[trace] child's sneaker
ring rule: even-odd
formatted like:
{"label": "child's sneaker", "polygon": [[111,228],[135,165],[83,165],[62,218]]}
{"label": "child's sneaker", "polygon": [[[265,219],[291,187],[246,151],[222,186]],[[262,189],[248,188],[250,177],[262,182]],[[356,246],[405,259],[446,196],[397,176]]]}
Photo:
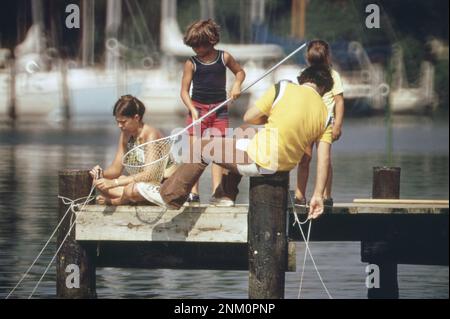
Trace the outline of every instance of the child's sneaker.
{"label": "child's sneaker", "polygon": [[333,198],[327,198],[323,200],[324,206],[329,207],[331,207],[332,208],[334,203],[333,200]]}
{"label": "child's sneaker", "polygon": [[233,200],[225,198],[217,198],[213,196],[212,196],[210,200],[210,205],[218,207],[233,207],[235,206],[235,202]]}
{"label": "child's sneaker", "polygon": [[167,204],[165,203],[160,194],[160,187],[161,186],[150,183],[148,183],[141,182],[136,184],[136,186],[139,192],[146,200],[159,206],[165,208],[169,208]]}
{"label": "child's sneaker", "polygon": [[190,193],[188,197],[186,202],[185,202],[184,206],[196,206],[200,205],[200,198],[199,194],[191,193]]}

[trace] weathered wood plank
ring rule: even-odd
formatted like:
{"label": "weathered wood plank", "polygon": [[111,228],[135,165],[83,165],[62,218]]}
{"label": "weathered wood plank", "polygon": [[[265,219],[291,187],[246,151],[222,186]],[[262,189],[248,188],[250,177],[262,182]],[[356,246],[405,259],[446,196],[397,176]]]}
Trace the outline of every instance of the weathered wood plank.
{"label": "weathered wood plank", "polygon": [[122,206],[118,207],[90,206],[82,212],[77,213],[76,240],[81,241],[101,241],[105,240],[112,241],[163,241],[214,242],[247,243],[247,206],[238,206],[231,209],[227,208],[207,207],[208,206],[183,208],[177,211],[171,210],[165,212],[158,207],[146,206]]}
{"label": "weathered wood plank", "polygon": [[401,204],[410,204],[415,205],[413,204],[426,205],[441,205],[448,206],[450,201],[446,200],[434,200],[412,199],[354,199],[353,201],[354,203],[375,204],[392,204],[396,205]]}
{"label": "weathered wood plank", "polygon": [[[159,207],[149,206],[121,206],[117,207],[96,205],[88,205],[83,212],[77,213],[76,241],[163,241],[221,242],[240,243],[247,243],[247,222],[248,206],[244,205],[228,208],[205,206],[184,208],[175,211],[170,210],[162,214],[163,210]],[[325,213],[322,217],[314,221],[314,229],[311,240],[330,241],[358,241],[368,239],[382,239],[386,237],[384,230],[394,227],[400,232],[409,233],[413,237],[417,237],[421,234],[433,237],[444,232],[443,228],[447,227],[446,235],[448,238],[448,207],[417,207],[417,205],[399,205],[395,208],[391,205],[374,205],[338,204],[329,212]],[[290,220],[289,237],[294,240],[301,240],[298,229],[292,225],[294,219],[291,213]],[[300,220],[306,218],[305,214],[300,214]]]}
{"label": "weathered wood plank", "polygon": [[[96,267],[110,267],[133,268],[156,269],[180,269],[225,270],[248,270],[248,245],[245,243],[217,243],[173,242],[99,242],[97,245],[97,254],[95,258]],[[288,246],[289,253],[287,259],[287,272],[296,272],[296,263],[295,242],[290,242]],[[94,244],[94,242],[89,242],[89,244]]]}
{"label": "weathered wood plank", "polygon": [[[410,238],[434,238],[437,240],[443,240],[448,239],[448,214],[404,214],[400,213],[390,214],[336,214],[325,214],[318,219],[313,221],[313,229],[310,240],[315,241],[350,241],[373,240],[383,240],[390,239],[390,234],[393,230],[396,234]],[[289,236],[290,239],[300,241],[302,240],[298,225],[294,225],[294,216],[290,213]],[[307,216],[304,214],[299,214],[299,219],[304,220]]]}

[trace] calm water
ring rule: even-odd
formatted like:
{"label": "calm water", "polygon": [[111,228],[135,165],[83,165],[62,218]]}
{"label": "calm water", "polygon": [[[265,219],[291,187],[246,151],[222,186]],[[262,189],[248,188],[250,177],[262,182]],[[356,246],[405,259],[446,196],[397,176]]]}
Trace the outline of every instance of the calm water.
{"label": "calm water", "polygon": [[[111,162],[115,151],[118,133],[112,123],[90,124],[63,130],[51,125],[21,125],[15,129],[0,128],[0,296],[4,298],[30,264],[57,224],[57,170],[67,168],[88,168],[98,163],[104,166]],[[333,196],[337,202],[351,201],[355,198],[367,198],[371,196],[372,166],[393,165],[402,167],[401,194],[402,198],[420,198],[449,199],[449,138],[448,115],[442,119],[395,117],[390,130],[382,118],[354,119],[346,121],[343,139],[334,145],[333,156],[335,175]],[[248,272],[223,271],[147,270],[102,268],[97,270],[97,291],[100,298],[247,298]],[[365,264],[360,262],[360,246],[359,242],[343,243],[312,243],[311,248],[330,292],[336,298],[366,298],[365,277]],[[448,298],[449,267],[433,266],[399,265],[400,298]],[[55,251],[53,243],[14,297],[27,297]],[[305,274],[303,296],[307,298],[327,298],[309,262]],[[55,270],[53,266],[34,296],[40,298],[55,298]],[[297,298],[300,273],[286,273],[286,298]],[[202,201],[207,201],[210,190],[209,174],[205,174],[201,182]],[[166,123],[165,132],[177,125],[182,127],[183,119],[175,121],[157,118],[152,123]],[[244,179],[241,188],[242,193],[238,199],[241,203],[247,200],[248,179]],[[298,243],[297,264],[299,270],[302,263],[303,246]],[[295,185],[295,172],[291,173],[291,185]]]}

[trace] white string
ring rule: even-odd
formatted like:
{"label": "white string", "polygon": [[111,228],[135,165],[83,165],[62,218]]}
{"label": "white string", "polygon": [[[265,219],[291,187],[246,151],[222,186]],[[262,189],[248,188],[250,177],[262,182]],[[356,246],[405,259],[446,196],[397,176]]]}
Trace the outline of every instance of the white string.
{"label": "white string", "polygon": [[38,254],[24,274],[23,274],[21,278],[14,287],[8,294],[4,299],[8,299],[22,282],[23,281],[34,266],[50,242],[53,237],[56,233],[58,229],[61,225],[67,214],[71,209],[71,207],[69,207],[57,225],[47,241],[46,242],[43,247]]}
{"label": "white string", "polygon": [[[306,247],[305,255],[307,251],[308,252],[316,272],[323,287],[329,298],[329,299],[333,299],[333,298],[326,286],[316,264],[313,256],[309,246],[309,242],[311,226],[312,220],[308,218],[303,222],[300,222],[295,208],[295,204],[292,198],[290,192],[288,196],[289,196],[293,210],[295,220],[293,224],[293,225],[298,224],[303,239],[305,243],[305,249]],[[301,225],[306,223],[306,222],[310,221],[310,225],[308,231],[307,238],[306,238],[302,228]],[[299,291],[299,295],[300,295],[302,287],[300,285]],[[303,274],[302,272],[301,284],[302,284],[303,278]],[[309,205],[305,205],[306,208]],[[304,262],[306,262],[305,259]]]}
{"label": "white string", "polygon": [[[300,281],[299,289],[297,298],[300,299],[301,297],[302,288],[304,275],[306,266],[307,252],[308,252],[305,248],[305,251],[303,261],[301,276]],[[310,221],[309,223],[307,237],[307,242],[309,243],[310,234],[311,230],[312,222]],[[301,227],[300,224],[299,227]]]}
{"label": "white string", "polygon": [[[64,238],[61,243],[56,252],[53,256],[51,260],[44,271],[44,272],[36,284],[28,298],[29,299],[31,299],[38,287],[41,282],[45,276],[56,257],[69,235],[73,227],[76,223],[78,216],[75,215],[75,220],[71,224]],[[80,212],[83,212],[83,210],[86,205],[90,200],[92,194],[95,189],[95,188],[94,184],[91,188],[89,195],[87,197],[83,197],[80,199],[86,198],[81,208]],[[78,205],[75,204],[75,201],[78,201],[79,199],[74,200],[70,200],[70,199],[65,198],[62,200],[68,200],[70,201],[70,205],[69,209],[70,209],[74,212],[73,208]]]}
{"label": "white string", "polygon": [[[79,205],[71,205],[66,211],[61,219],[44,245],[40,251],[31,264],[13,288],[4,299],[8,299],[14,292],[28,275],[31,270],[39,259],[47,247],[59,228],[66,217],[69,211],[70,211],[74,212],[73,207]],[[75,202],[84,199],[89,197],[84,197],[74,200],[73,201],[66,197],[60,196],[58,196],[63,202],[66,205],[71,204],[71,202]]]}

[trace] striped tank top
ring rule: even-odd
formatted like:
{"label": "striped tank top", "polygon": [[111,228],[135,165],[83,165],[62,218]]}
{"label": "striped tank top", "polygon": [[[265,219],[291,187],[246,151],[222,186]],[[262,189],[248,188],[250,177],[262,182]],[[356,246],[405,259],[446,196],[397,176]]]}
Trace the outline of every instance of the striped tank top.
{"label": "striped tank top", "polygon": [[226,66],[224,60],[224,51],[219,50],[216,59],[210,63],[201,62],[196,56],[191,57],[190,59],[194,66],[194,71],[192,83],[192,100],[204,104],[213,104],[222,102],[226,100]]}

